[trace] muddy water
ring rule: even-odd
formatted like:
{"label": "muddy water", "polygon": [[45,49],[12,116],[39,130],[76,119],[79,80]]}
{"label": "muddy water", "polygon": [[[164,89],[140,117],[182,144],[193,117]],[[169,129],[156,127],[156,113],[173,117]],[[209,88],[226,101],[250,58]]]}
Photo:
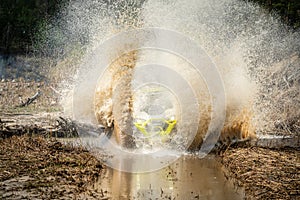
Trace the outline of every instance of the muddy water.
{"label": "muddy water", "polygon": [[110,199],[190,199],[202,199],[223,200],[228,199],[233,200],[244,199],[243,189],[234,187],[230,182],[226,181],[220,165],[212,156],[204,159],[200,159],[194,156],[187,155],[183,156],[171,165],[163,169],[154,172],[135,174],[122,172],[109,168],[107,168],[101,177],[92,187]]}

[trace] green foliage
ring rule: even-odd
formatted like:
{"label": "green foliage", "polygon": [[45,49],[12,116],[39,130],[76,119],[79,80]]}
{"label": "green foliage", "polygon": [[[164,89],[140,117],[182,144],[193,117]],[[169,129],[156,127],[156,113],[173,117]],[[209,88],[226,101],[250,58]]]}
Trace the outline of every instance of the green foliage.
{"label": "green foliage", "polygon": [[278,13],[282,18],[284,22],[290,25],[295,28],[300,28],[300,1],[298,0],[249,0],[255,2],[256,2],[262,5],[268,9],[270,11],[274,11]]}
{"label": "green foliage", "polygon": [[[0,54],[10,54],[31,52],[33,48],[32,45],[35,38],[42,42],[44,36],[41,27],[47,26],[49,20],[55,16],[61,6],[68,2],[70,0],[0,0]],[[264,6],[271,11],[275,11],[281,15],[283,20],[288,24],[296,28],[300,28],[300,0],[244,0],[249,1],[256,2]],[[62,37],[58,30],[56,37]],[[37,32],[38,29],[41,32]]]}
{"label": "green foliage", "polygon": [[0,52],[5,54],[14,53],[25,53],[31,50],[31,45],[34,38],[34,34],[39,24],[48,19],[51,18],[58,9],[60,4],[62,4],[64,0],[1,0],[0,3]]}

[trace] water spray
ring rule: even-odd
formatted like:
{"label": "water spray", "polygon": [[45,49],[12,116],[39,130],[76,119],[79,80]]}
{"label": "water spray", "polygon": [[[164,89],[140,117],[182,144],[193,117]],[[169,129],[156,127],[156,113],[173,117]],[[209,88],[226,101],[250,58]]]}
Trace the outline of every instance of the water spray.
{"label": "water spray", "polygon": [[[291,32],[275,17],[263,12],[257,5],[237,0],[207,1],[191,1],[187,2],[179,1],[112,2],[96,1],[83,3],[78,1],[71,2],[62,12],[59,25],[51,27],[47,44],[54,44],[56,49],[48,48],[56,52],[63,52],[63,60],[70,59],[68,65],[74,66],[76,72],[72,78],[72,90],[65,100],[73,117],[80,122],[97,126],[101,125],[112,132],[111,138],[101,134],[96,137],[86,137],[88,130],[81,137],[84,145],[97,154],[100,149],[113,155],[112,159],[105,160],[108,165],[121,170],[134,172],[151,171],[166,166],[179,157],[181,152],[189,148],[198,149],[201,156],[205,156],[219,141],[229,143],[234,139],[242,140],[252,138],[259,134],[274,130],[274,123],[286,125],[285,119],[287,115],[297,118],[299,105],[299,67],[299,32]],[[59,41],[55,36],[62,35]],[[65,81],[66,85],[70,85],[70,81]],[[92,8],[91,12],[84,12]]]}

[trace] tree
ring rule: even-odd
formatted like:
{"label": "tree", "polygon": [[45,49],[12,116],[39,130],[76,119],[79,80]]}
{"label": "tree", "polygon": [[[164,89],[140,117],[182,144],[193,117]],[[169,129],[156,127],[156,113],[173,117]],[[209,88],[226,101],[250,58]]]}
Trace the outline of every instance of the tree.
{"label": "tree", "polygon": [[34,38],[34,34],[39,23],[52,17],[59,7],[65,0],[1,0],[0,3],[0,53],[4,54],[19,53],[25,53],[31,50],[31,43]]}
{"label": "tree", "polygon": [[284,22],[290,25],[295,28],[299,28],[300,26],[300,1],[298,0],[252,0],[250,1],[256,2],[262,5],[268,9],[270,11],[274,11],[278,13],[282,18]]}

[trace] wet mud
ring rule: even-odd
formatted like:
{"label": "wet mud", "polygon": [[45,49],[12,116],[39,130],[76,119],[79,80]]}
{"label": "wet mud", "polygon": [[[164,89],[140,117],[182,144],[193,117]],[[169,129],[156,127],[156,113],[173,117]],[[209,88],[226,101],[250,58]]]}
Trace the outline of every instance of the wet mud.
{"label": "wet mud", "polygon": [[210,156],[204,159],[200,159],[196,156],[190,155],[185,155],[178,159],[174,163],[167,167],[153,172],[139,173],[134,174],[125,172],[121,172],[110,168],[104,170],[101,178],[93,184],[92,188],[98,191],[104,192],[112,199],[213,199],[218,200],[229,199],[233,200],[244,199],[243,188],[236,187],[229,181],[225,179],[221,166],[214,156]]}

